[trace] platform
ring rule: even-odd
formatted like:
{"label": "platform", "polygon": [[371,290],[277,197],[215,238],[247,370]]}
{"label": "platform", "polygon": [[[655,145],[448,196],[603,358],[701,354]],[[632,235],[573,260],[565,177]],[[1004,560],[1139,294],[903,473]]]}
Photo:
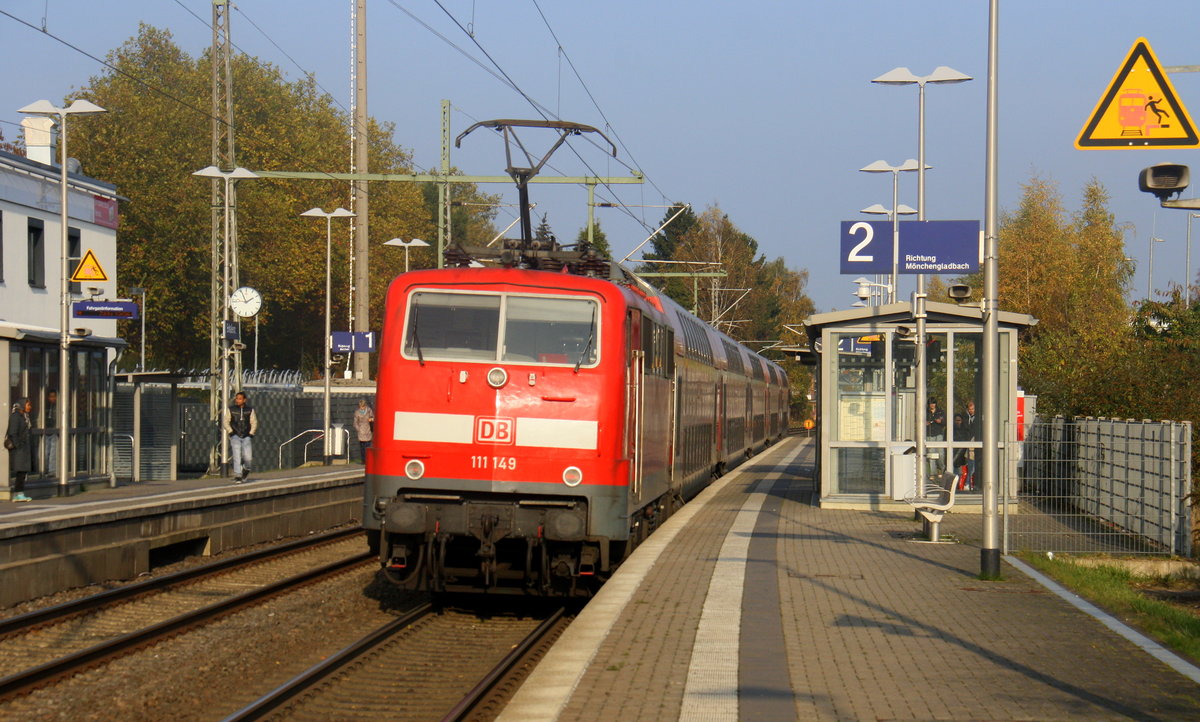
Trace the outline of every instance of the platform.
{"label": "platform", "polygon": [[1004,559],[1002,582],[979,581],[981,516],[950,513],[942,529],[961,543],[922,544],[911,512],[816,509],[812,441],[793,438],[769,449],[718,481],[672,518],[626,561],[533,672],[501,715],[503,720],[803,720],[848,719],[933,720],[1200,719],[1200,670],[1100,612],[1076,606],[1079,600],[1010,557]]}
{"label": "platform", "polygon": [[23,503],[0,501],[0,607],[66,589],[114,579],[131,579],[148,570],[155,556],[176,547],[179,553],[213,554],[229,549],[333,527],[361,520],[363,467],[359,464],[255,473],[246,484],[234,484],[226,478],[128,483],[114,487],[100,486],[72,496],[39,498]]}

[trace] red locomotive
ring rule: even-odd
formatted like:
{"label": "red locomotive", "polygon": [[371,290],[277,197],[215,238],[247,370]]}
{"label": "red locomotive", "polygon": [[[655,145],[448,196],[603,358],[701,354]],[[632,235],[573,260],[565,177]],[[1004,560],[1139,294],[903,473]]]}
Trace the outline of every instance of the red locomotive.
{"label": "red locomotive", "polygon": [[388,291],[378,378],[375,441],[367,459],[364,524],[389,579],[406,586],[434,591],[479,590],[545,594],[572,594],[589,592],[652,530],[714,477],[787,431],[788,385],[783,369],[708,326],[619,267],[580,252],[524,251],[519,264],[510,249],[506,267],[414,271],[395,278]]}
{"label": "red locomotive", "polygon": [[[364,527],[389,579],[411,588],[565,595],[591,592],[641,540],[713,477],[787,431],[788,383],[782,369],[713,329],[586,245],[566,252],[551,239],[532,239],[527,183],[569,135],[600,132],[589,126],[562,121],[494,120],[474,124],[455,143],[479,126],[502,132],[521,207],[522,240],[506,241],[503,249],[451,247],[445,256],[452,268],[406,273],[393,281],[388,292],[380,352],[374,441],[366,462]],[[514,167],[509,142],[521,128],[558,132],[558,143],[535,165]]]}

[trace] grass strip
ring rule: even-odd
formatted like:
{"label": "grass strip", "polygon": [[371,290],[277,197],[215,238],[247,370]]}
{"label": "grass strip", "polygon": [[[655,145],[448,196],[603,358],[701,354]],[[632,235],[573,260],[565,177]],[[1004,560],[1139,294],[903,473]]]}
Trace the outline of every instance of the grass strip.
{"label": "grass strip", "polygon": [[1138,590],[1138,586],[1157,582],[1165,585],[1165,581],[1136,575],[1116,565],[1084,566],[1062,558],[1049,558],[1044,554],[1024,553],[1019,555],[1021,559],[1085,599],[1102,608],[1125,623],[1135,627],[1162,644],[1196,663],[1200,663],[1200,616],[1191,609],[1148,597]]}

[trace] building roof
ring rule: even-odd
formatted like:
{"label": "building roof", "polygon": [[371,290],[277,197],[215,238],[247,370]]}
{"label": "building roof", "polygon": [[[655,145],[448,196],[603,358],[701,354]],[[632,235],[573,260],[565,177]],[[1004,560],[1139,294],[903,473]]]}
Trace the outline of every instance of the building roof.
{"label": "building roof", "polygon": [[[869,323],[889,324],[912,323],[914,319],[911,302],[896,303],[815,314],[804,321],[810,338],[818,335],[824,327],[832,325],[863,325]],[[961,305],[926,301],[927,322],[983,324],[983,311],[978,305]],[[998,321],[1001,326],[1023,328],[1037,325],[1037,319],[1028,314],[1000,311]]]}
{"label": "building roof", "polygon": [[[61,172],[58,166],[43,163],[9,152],[0,150],[0,165],[14,171],[42,178],[56,184],[60,182]],[[128,200],[116,194],[116,185],[79,173],[69,173],[68,178],[69,184],[81,190],[123,201]]]}
{"label": "building roof", "polygon": [[[7,338],[15,340],[32,340],[57,343],[60,341],[60,329],[37,326],[29,324],[22,324],[0,320],[0,338]],[[72,345],[122,348],[128,345],[124,339],[115,337],[87,336],[72,336],[70,341]]]}

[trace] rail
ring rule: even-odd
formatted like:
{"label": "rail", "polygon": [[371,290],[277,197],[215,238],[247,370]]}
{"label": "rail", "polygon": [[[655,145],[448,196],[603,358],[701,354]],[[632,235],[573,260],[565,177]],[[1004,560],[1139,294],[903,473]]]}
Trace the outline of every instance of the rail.
{"label": "rail", "polygon": [[306,571],[283,580],[254,589],[108,640],[26,670],[0,678],[0,699],[7,699],[13,695],[74,674],[80,670],[117,656],[129,650],[144,646],[177,633],[189,630],[211,620],[281,594],[295,588],[339,573],[347,569],[372,561],[373,556],[369,551]]}

